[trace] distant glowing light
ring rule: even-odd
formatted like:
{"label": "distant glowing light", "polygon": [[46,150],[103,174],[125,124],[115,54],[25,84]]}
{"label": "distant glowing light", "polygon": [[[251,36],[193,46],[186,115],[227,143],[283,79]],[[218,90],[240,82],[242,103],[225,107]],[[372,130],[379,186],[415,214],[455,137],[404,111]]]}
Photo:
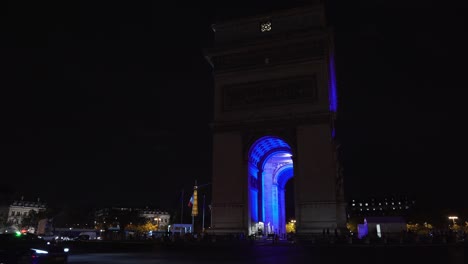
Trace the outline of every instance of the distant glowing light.
{"label": "distant glowing light", "polygon": [[380,224],[378,224],[376,225],[377,235],[380,239],[382,235],[381,236],[381,231]]}
{"label": "distant glowing light", "polygon": [[330,53],[329,62],[329,76],[330,80],[329,81],[330,85],[329,90],[329,107],[330,111],[335,112],[337,112],[337,89],[336,74],[335,69],[334,56],[333,52]]}
{"label": "distant glowing light", "polygon": [[32,250],[37,254],[48,254],[48,251],[43,250],[39,249],[31,248],[31,250]]}

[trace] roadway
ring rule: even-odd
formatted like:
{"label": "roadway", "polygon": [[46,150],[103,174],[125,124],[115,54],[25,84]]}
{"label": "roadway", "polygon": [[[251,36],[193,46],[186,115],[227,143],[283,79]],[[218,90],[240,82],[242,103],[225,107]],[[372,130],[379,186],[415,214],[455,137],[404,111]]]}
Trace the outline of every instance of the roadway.
{"label": "roadway", "polygon": [[232,264],[239,263],[259,263],[278,264],[283,263],[300,264],[304,263],[330,264],[338,263],[343,264],[347,263],[398,264],[406,263],[439,264],[465,264],[466,246],[458,247],[449,247],[441,245],[433,246],[348,246],[331,245],[327,246],[303,246],[287,244],[281,244],[273,245],[268,243],[259,245],[234,245],[230,247],[207,246],[199,247],[165,248],[154,248],[149,250],[134,252],[127,252],[75,253],[71,252],[69,259],[69,264],[121,264],[134,263],[143,264],[156,263],[160,264],[171,263],[175,264],[186,263],[228,263]]}

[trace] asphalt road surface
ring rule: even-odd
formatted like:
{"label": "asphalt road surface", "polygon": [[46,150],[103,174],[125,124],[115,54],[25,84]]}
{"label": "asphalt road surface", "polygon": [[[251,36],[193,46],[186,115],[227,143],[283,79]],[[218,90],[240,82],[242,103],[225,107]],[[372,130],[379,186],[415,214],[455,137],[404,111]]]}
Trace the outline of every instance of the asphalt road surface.
{"label": "asphalt road surface", "polygon": [[296,264],[309,263],[325,264],[338,263],[342,264],[351,263],[393,264],[414,263],[460,264],[465,263],[464,250],[458,249],[454,251],[443,247],[336,247],[305,247],[286,245],[265,245],[261,246],[241,247],[209,247],[176,249],[156,248],[150,251],[139,252],[85,253],[76,254],[70,253],[69,264],[118,264],[135,263],[139,264],[160,263],[171,263],[175,264],[182,263],[263,263],[274,264],[278,263]]}
{"label": "asphalt road surface", "polygon": [[71,254],[69,257],[69,264],[92,264],[96,263],[103,264],[117,264],[136,263],[140,264],[159,263],[172,263],[176,264],[181,263],[273,263],[310,263],[310,259],[308,259],[304,251],[289,247],[276,247],[267,246],[259,248],[221,248],[203,248],[176,250],[159,249],[149,252],[102,253],[91,253]]}

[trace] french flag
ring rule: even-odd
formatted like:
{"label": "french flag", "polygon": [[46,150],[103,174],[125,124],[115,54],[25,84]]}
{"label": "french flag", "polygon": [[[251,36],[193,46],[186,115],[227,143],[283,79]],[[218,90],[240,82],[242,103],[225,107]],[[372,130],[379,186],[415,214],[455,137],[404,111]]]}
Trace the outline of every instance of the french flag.
{"label": "french flag", "polygon": [[188,203],[188,206],[191,207],[192,207],[194,199],[193,195],[192,195]]}

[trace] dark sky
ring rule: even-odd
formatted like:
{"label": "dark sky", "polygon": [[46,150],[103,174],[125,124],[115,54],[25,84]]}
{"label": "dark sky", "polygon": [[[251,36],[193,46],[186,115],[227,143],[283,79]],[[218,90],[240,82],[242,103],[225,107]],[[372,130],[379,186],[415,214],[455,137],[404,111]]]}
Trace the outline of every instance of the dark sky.
{"label": "dark sky", "polygon": [[[177,205],[181,189],[186,188],[186,197],[195,179],[200,183],[210,182],[211,146],[212,81],[210,68],[203,58],[202,47],[210,45],[212,38],[209,27],[218,18],[235,16],[290,5],[295,1],[259,1],[243,5],[235,1],[205,2],[189,7],[144,1],[98,3],[94,1],[39,2],[26,5],[11,0],[7,7],[1,9],[1,46],[2,138],[1,192],[33,199],[39,196],[50,204],[98,205],[119,204],[149,205],[168,210]],[[337,136],[342,143],[347,195],[351,197],[391,194],[407,194],[421,201],[429,201],[439,206],[467,206],[463,194],[467,187],[460,182],[465,174],[466,133],[463,110],[467,52],[465,8],[447,8],[423,2],[399,8],[390,1],[334,1],[329,4],[328,18],[335,31],[337,76],[339,88],[339,122]]]}

